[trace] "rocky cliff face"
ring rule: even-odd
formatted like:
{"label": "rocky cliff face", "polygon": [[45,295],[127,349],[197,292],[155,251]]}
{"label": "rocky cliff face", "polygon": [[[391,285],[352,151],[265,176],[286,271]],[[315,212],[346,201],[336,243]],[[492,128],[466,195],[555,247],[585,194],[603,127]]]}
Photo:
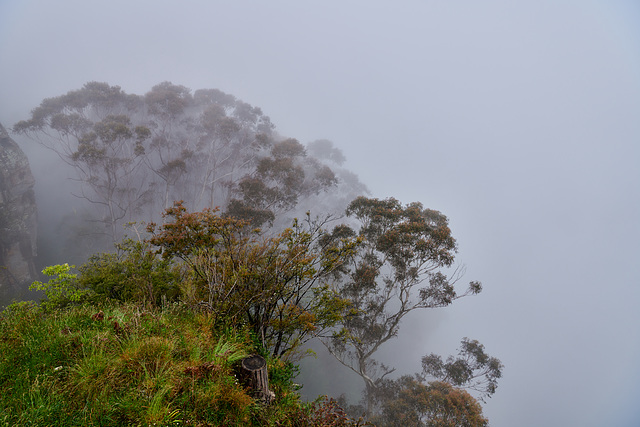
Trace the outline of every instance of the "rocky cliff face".
{"label": "rocky cliff face", "polygon": [[4,127],[0,123],[0,297],[14,294],[22,289],[28,283],[36,279],[35,261],[36,251],[37,223],[37,214],[33,187],[35,182],[26,155],[10,137]]}

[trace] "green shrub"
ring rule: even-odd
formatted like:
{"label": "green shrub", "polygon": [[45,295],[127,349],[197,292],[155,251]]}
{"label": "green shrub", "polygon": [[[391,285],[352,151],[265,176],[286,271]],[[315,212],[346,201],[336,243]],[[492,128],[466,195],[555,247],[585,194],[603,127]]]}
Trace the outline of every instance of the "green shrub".
{"label": "green shrub", "polygon": [[163,300],[176,301],[180,294],[179,284],[180,278],[178,268],[169,261],[161,258],[152,250],[149,244],[131,239],[126,239],[121,243],[117,245],[118,253],[102,253],[94,255],[79,270],[81,274],[78,280],[80,285],[95,292],[96,301],[111,299],[122,302],[134,302],[149,306],[160,306]]}
{"label": "green shrub", "polygon": [[78,287],[77,275],[69,272],[76,267],[66,263],[59,265],[55,265],[44,268],[42,272],[44,275],[52,277],[49,281],[45,283],[38,281],[33,282],[29,288],[31,290],[44,291],[48,300],[42,302],[43,307],[49,309],[56,307],[61,307],[71,302],[80,302],[83,297],[87,294],[87,291]]}

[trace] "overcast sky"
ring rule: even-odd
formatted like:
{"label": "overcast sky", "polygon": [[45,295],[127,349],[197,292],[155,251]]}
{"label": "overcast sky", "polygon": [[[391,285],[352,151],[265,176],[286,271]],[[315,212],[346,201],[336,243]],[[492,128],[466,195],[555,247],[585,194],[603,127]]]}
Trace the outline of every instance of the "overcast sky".
{"label": "overcast sky", "polygon": [[421,355],[432,352],[453,354],[462,337],[477,339],[507,366],[497,392],[484,409],[493,426],[640,426],[640,3],[634,0],[436,1],[172,1],[0,0],[0,120],[6,128],[25,118],[43,98],[60,95],[91,81],[104,81],[139,95],[166,80],[192,88],[217,88],[263,109],[282,134],[307,142],[322,138],[330,139],[347,154],[349,168],[358,174],[376,197],[394,196],[404,202],[418,201],[447,215],[460,246],[459,260],[467,265],[466,279],[483,281],[485,292],[437,312],[408,317],[399,339],[385,347],[382,356],[404,373],[417,372]]}

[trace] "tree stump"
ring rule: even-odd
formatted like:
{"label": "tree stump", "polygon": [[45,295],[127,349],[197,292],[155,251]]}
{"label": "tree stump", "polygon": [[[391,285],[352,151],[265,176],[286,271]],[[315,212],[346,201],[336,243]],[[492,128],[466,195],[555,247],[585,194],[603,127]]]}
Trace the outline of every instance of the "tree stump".
{"label": "tree stump", "polygon": [[253,355],[242,359],[241,364],[242,372],[241,374],[244,384],[250,388],[253,392],[254,397],[268,404],[275,398],[275,394],[269,389],[268,374],[266,360],[262,357],[258,355]]}

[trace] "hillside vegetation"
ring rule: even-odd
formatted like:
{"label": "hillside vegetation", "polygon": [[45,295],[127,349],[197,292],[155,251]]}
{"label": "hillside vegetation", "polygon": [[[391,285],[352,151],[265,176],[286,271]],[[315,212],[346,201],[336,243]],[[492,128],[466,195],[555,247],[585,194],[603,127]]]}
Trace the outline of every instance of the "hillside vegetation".
{"label": "hillside vegetation", "polygon": [[[15,303],[0,315],[0,420],[6,425],[68,425],[321,426],[364,425],[361,417],[380,426],[487,426],[480,404],[466,390],[477,392],[481,400],[494,394],[504,366],[477,341],[463,337],[457,356],[423,355],[421,373],[397,377],[396,368],[377,359],[378,350],[397,338],[401,327],[413,312],[447,307],[459,299],[482,292],[479,280],[459,289],[465,268],[456,263],[457,244],[445,215],[418,202],[404,204],[395,199],[365,198],[366,189],[353,174],[343,168],[344,156],[330,141],[320,140],[304,145],[292,138],[282,138],[261,110],[217,90],[192,90],[165,81],[143,96],[125,93],[119,87],[93,81],[78,90],[42,101],[28,119],[16,123],[12,131],[29,136],[58,155],[75,175],[73,194],[80,196],[83,212],[73,214],[55,241],[55,260],[42,271],[48,280],[30,285],[46,297],[39,303]],[[295,362],[306,355],[309,340],[320,340],[333,358],[363,381],[362,399],[357,402],[340,401],[352,419],[332,400],[303,403],[297,391]],[[247,359],[260,363],[246,381]]]}
{"label": "hillside vegetation", "polygon": [[[465,338],[457,358],[431,355],[422,358],[423,373],[392,380],[384,378],[394,370],[379,364],[370,356],[384,343],[396,335],[400,319],[413,309],[442,307],[463,296],[480,291],[480,284],[472,281],[468,291],[460,296],[442,274],[431,271],[450,262],[455,245],[441,216],[416,204],[403,208],[395,201],[359,198],[350,205],[368,225],[359,235],[343,224],[327,232],[324,220],[294,221],[291,227],[270,236],[250,227],[250,223],[207,210],[191,213],[179,202],[165,211],[163,225],[148,224],[145,238],[122,240],[114,253],[97,253],[76,271],[68,263],[44,268],[48,282],[34,281],[31,288],[45,293],[42,303],[15,302],[0,314],[0,401],[3,425],[64,425],[323,426],[364,425],[362,419],[351,420],[335,402],[325,398],[312,403],[301,402],[294,380],[298,367],[292,362],[305,355],[304,343],[314,338],[326,339],[328,348],[344,365],[361,374],[365,382],[362,405],[341,404],[351,413],[383,426],[487,426],[478,402],[459,386],[493,395],[503,366],[498,359],[488,356],[479,342]],[[251,354],[266,359],[267,388],[246,381],[239,362]],[[385,294],[370,279],[378,274],[371,266],[381,267],[365,240],[374,241],[396,270],[395,279],[387,278]],[[417,301],[410,298],[420,272],[430,278]],[[384,307],[396,294],[398,288],[402,304],[396,314]],[[429,377],[444,381],[424,384]],[[357,259],[360,250],[369,264]]]}
{"label": "hillside vegetation", "polygon": [[136,304],[81,305],[48,311],[32,303],[24,302],[11,305],[0,317],[0,405],[3,409],[0,424],[6,426],[152,426],[253,426],[358,425],[346,418],[333,402],[323,400],[313,403],[301,402],[294,379],[296,371],[294,364],[267,355],[270,387],[277,397],[272,404],[266,405],[253,398],[250,390],[237,380],[236,371],[240,359],[261,349],[247,330],[240,328],[216,328],[212,314],[193,311],[180,304],[173,304],[147,311]]}

